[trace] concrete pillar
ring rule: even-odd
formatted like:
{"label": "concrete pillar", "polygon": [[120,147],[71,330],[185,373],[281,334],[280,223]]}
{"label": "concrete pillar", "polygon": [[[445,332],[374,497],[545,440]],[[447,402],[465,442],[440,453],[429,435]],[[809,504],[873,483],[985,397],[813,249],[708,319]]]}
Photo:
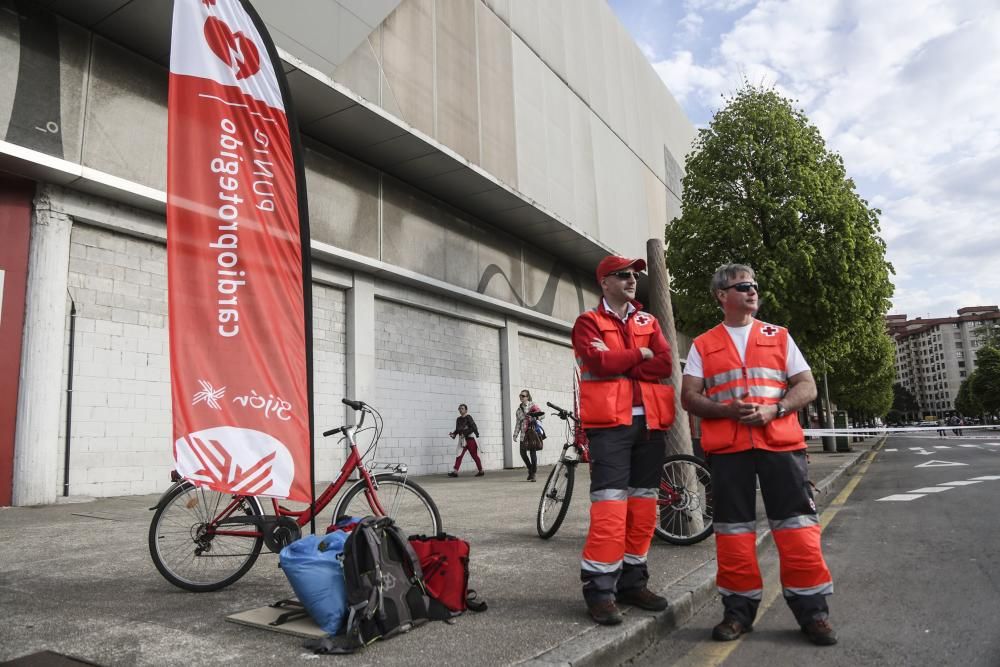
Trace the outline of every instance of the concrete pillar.
{"label": "concrete pillar", "polygon": [[519,461],[519,453],[515,452],[513,441],[513,423],[515,412],[519,403],[517,396],[521,388],[521,380],[519,350],[519,327],[517,322],[508,318],[505,327],[500,330],[501,382],[502,417],[503,421],[503,454],[504,468],[509,469],[515,467],[515,462]]}
{"label": "concrete pillar", "polygon": [[[375,300],[374,279],[371,275],[355,272],[353,279],[353,287],[347,292],[346,371],[347,398],[368,402],[374,401],[376,396],[375,375]],[[345,405],[345,424],[356,422],[355,412]]]}
{"label": "concrete pillar", "polygon": [[20,506],[55,502],[56,497],[59,459],[59,427],[65,336],[68,269],[72,221],[68,216],[53,209],[48,192],[42,188],[35,199],[29,250],[24,329],[13,465],[13,505]]}

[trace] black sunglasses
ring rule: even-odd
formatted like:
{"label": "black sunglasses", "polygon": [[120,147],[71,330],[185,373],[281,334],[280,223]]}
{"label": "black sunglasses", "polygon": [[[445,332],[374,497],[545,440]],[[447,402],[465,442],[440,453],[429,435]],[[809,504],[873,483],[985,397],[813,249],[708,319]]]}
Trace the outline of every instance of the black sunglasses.
{"label": "black sunglasses", "polygon": [[611,272],[608,276],[613,276],[623,280],[627,280],[633,278],[636,280],[638,280],[640,273],[631,271],[625,270],[623,271]]}
{"label": "black sunglasses", "polygon": [[741,282],[722,288],[724,290],[734,289],[739,292],[744,293],[748,293],[752,288],[755,292],[759,291],[758,284],[755,282]]}

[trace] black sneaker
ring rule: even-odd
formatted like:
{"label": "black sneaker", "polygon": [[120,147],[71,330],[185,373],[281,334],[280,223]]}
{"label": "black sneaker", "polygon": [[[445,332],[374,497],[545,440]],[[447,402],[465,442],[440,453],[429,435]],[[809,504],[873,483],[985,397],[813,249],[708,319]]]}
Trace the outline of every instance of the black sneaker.
{"label": "black sneaker", "polygon": [[619,592],[616,596],[616,601],[638,607],[645,610],[654,611],[661,611],[667,608],[668,604],[667,599],[652,592],[646,586],[641,589],[636,589]]}
{"label": "black sneaker", "polygon": [[823,646],[833,645],[837,643],[837,634],[827,619],[817,619],[802,627],[802,632],[806,635],[810,642],[816,645]]}
{"label": "black sneaker", "polygon": [[712,638],[717,641],[731,641],[740,637],[740,636],[753,630],[753,626],[746,626],[734,619],[727,617],[713,628],[712,634]]}
{"label": "black sneaker", "polygon": [[448,472],[447,476],[450,477],[458,477],[458,475],[457,471],[453,471],[455,470]]}
{"label": "black sneaker", "polygon": [[613,599],[606,599],[597,601],[588,605],[588,613],[595,622],[602,625],[616,625],[622,623],[623,618]]}
{"label": "black sneaker", "polygon": [[476,477],[483,477],[485,474],[485,472],[481,470],[477,472]]}

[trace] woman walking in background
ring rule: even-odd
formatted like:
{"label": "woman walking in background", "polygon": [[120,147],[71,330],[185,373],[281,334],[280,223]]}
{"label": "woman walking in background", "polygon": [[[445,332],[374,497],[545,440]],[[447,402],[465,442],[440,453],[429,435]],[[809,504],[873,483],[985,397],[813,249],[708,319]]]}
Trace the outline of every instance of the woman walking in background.
{"label": "woman walking in background", "polygon": [[479,455],[477,439],[479,435],[478,428],[473,417],[468,412],[467,404],[461,404],[458,408],[459,416],[456,420],[455,430],[449,434],[453,440],[457,436],[462,438],[459,451],[452,471],[448,473],[448,477],[457,477],[465,453],[467,450],[477,467],[477,478],[485,475]]}
{"label": "woman walking in background", "polygon": [[527,481],[534,482],[537,468],[537,450],[542,449],[542,441],[535,427],[538,420],[543,419],[545,415],[533,401],[530,392],[526,388],[519,393],[520,404],[516,411],[513,438],[514,442],[520,444],[520,454],[528,470]]}

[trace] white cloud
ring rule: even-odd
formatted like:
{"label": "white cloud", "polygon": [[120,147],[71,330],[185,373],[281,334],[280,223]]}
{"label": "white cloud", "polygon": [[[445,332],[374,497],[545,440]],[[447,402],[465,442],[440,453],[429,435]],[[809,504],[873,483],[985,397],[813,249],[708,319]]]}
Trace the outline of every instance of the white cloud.
{"label": "white cloud", "polygon": [[[995,241],[1000,198],[1000,127],[993,99],[1000,85],[1000,6],[988,0],[758,0],[686,0],[685,10],[698,16],[698,33],[688,32],[699,41],[671,51],[666,44],[656,51],[672,55],[652,65],[697,124],[704,124],[725,95],[737,89],[743,80],[774,86],[801,107],[822,132],[830,148],[840,153],[862,196],[883,210],[882,223],[890,260],[896,266],[896,311],[944,316],[965,305],[996,304],[1000,299],[1000,285],[993,268],[1000,265],[1000,244]],[[731,12],[746,11],[719,31],[720,22],[705,19],[709,12]]]}

